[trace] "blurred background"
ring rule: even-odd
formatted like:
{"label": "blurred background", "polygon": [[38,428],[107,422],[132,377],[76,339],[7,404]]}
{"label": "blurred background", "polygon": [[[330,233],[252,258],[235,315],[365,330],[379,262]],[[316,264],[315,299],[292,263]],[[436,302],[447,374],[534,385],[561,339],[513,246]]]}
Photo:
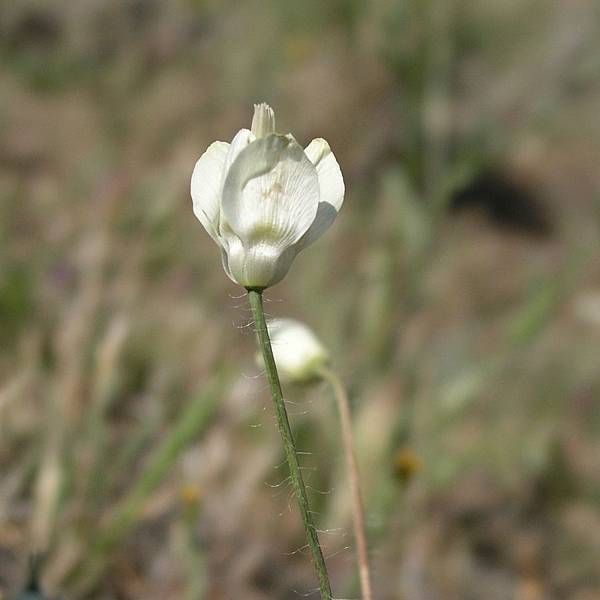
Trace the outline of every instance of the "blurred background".
{"label": "blurred background", "polygon": [[[297,259],[286,280],[267,292],[269,315],[299,317],[318,333],[351,393],[367,511],[376,597],[381,600],[591,600],[600,598],[600,266],[600,8],[595,0],[381,0],[227,1],[207,0],[4,0],[0,9],[0,598],[9,598],[24,585],[30,553],[41,553],[41,582],[51,597],[114,599],[296,599],[312,592],[315,580],[289,489],[265,380],[255,362],[255,340],[245,297],[224,275],[217,248],[192,214],[188,185],[194,162],[214,139],[228,140],[251,119],[253,102],[267,101],[275,108],[280,132],[292,131],[301,144],[322,136],[330,142],[347,181],[346,203],[331,231]],[[286,389],[302,458],[337,597],[358,598],[347,491],[334,402],[326,385]]]}

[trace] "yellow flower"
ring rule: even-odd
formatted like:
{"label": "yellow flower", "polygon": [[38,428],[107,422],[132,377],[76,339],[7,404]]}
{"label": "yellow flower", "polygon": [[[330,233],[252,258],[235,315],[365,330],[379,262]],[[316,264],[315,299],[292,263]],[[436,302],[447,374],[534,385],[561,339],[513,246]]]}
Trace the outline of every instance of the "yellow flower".
{"label": "yellow flower", "polygon": [[421,468],[421,462],[419,458],[413,450],[407,447],[398,448],[394,458],[394,470],[397,476],[404,482],[410,481],[413,477]]}

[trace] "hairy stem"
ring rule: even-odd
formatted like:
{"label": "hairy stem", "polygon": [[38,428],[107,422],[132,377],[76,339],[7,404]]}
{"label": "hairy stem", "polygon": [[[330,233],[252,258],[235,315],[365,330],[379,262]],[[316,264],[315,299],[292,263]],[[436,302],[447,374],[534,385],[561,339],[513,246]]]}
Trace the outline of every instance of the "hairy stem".
{"label": "hairy stem", "polygon": [[266,323],[261,292],[254,290],[248,290],[249,301],[256,326],[258,341],[266,369],[267,377],[273,401],[278,426],[282,440],[290,474],[290,478],[303,523],[312,559],[317,575],[322,600],[331,600],[332,594],[327,569],[310,509],[306,490],[286,409],[279,377],[276,367]]}
{"label": "hairy stem", "polygon": [[348,473],[351,495],[351,503],[353,526],[356,544],[357,557],[362,595],[363,600],[372,600],[372,589],[365,529],[365,521],[358,469],[354,448],[351,415],[348,397],[346,390],[336,373],[326,368],[320,368],[319,373],[332,387],[337,403],[343,440],[344,452]]}

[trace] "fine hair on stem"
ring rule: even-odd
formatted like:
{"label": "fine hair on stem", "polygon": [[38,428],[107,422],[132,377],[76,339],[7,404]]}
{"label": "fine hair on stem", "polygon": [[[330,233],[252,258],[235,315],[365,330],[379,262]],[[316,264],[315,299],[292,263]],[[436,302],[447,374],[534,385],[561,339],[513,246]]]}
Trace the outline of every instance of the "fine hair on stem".
{"label": "fine hair on stem", "polygon": [[280,381],[275,362],[266,322],[263,305],[262,290],[248,289],[248,297],[256,327],[257,338],[264,363],[269,386],[271,393],[277,422],[289,471],[291,484],[297,502],[307,539],[307,543],[316,572],[319,584],[319,588],[322,600],[332,600],[332,592],[326,565],[312,516],[295,444],[288,417]]}

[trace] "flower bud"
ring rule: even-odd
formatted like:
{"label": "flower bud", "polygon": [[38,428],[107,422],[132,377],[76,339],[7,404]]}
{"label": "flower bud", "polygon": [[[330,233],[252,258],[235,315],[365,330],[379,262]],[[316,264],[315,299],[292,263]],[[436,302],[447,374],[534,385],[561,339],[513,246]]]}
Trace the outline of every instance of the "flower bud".
{"label": "flower bud", "polygon": [[319,370],[328,363],[329,359],[327,351],[312,331],[305,325],[297,320],[289,319],[275,319],[268,322],[267,326],[271,340],[276,365],[282,379],[297,383],[305,383],[320,377]]}

